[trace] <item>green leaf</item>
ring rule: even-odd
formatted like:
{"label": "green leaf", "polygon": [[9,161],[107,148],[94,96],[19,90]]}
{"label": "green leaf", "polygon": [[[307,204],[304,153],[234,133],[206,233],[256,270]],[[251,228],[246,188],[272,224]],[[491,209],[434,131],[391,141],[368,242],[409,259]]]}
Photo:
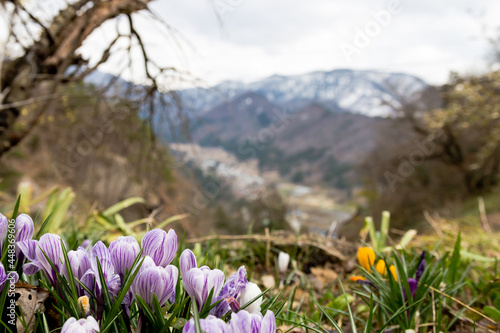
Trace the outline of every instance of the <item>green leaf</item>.
{"label": "green leaf", "polygon": [[13,211],[12,215],[12,219],[16,219],[16,218],[18,214],[19,207],[20,205],[21,195],[19,195],[16,201]]}
{"label": "green leaf", "polygon": [[459,232],[456,240],[453,253],[450,261],[448,273],[447,278],[448,284],[454,284],[456,279],[456,274],[458,270],[460,262],[461,239],[461,232]]}
{"label": "green leaf", "polygon": [[124,200],[113,205],[102,212],[102,215],[107,216],[112,216],[119,212],[120,211],[137,203],[143,203],[146,201],[142,198],[138,197],[133,197]]}
{"label": "green leaf", "polygon": [[345,291],[342,283],[340,279],[341,278],[338,278],[341,289],[346,301],[346,304],[349,315],[349,317],[351,324],[351,328],[353,333],[357,333],[356,325],[354,320],[354,316],[351,309],[347,295]]}
{"label": "green leaf", "polygon": [[335,321],[325,309],[321,306],[317,300],[313,297],[312,299],[318,308],[325,316],[335,328],[339,333],[343,333],[343,331],[338,325]]}
{"label": "green leaf", "polygon": [[484,313],[489,317],[494,320],[498,322],[500,322],[500,311],[497,309],[493,307],[489,306],[485,306],[483,309]]}

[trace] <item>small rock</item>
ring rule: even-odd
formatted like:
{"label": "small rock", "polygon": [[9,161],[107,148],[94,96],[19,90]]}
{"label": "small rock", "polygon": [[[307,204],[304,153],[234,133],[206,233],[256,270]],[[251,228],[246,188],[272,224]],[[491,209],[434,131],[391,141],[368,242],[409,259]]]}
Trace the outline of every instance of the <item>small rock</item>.
{"label": "small rock", "polygon": [[261,278],[262,284],[266,289],[270,288],[274,288],[275,286],[275,277],[271,275],[263,275]]}

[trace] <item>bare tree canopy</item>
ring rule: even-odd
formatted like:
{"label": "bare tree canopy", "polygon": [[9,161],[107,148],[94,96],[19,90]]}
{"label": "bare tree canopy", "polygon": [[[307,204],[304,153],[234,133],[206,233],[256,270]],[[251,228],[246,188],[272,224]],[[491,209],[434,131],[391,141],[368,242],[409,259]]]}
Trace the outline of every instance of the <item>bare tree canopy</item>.
{"label": "bare tree canopy", "polygon": [[[81,80],[110,58],[117,49],[118,42],[124,39],[128,44],[124,48],[130,58],[124,60],[126,67],[132,64],[131,48],[136,48],[142,59],[146,82],[146,97],[149,97],[148,107],[153,110],[155,93],[158,89],[160,76],[166,73],[175,72],[175,68],[158,66],[149,56],[140,34],[134,25],[136,12],[144,13],[165,26],[167,25],[147,8],[151,0],[84,0],[63,2],[59,0],[47,1],[36,1],[29,7],[19,0],[1,0],[2,21],[8,29],[0,66],[0,157],[24,138],[37,123],[40,118],[50,106],[53,99],[58,97],[58,87],[65,82]],[[98,58],[92,65],[79,53],[79,49],[92,33],[106,22],[114,19],[120,16],[126,17],[128,28],[126,33],[120,32],[117,25],[116,34]]]}

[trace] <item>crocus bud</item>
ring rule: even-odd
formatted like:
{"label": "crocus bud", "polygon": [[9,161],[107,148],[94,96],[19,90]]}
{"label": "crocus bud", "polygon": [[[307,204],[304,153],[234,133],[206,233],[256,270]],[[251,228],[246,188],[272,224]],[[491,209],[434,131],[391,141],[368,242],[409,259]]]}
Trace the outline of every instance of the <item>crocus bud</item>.
{"label": "crocus bud", "polygon": [[91,240],[89,239],[85,239],[80,246],[85,249],[87,249],[91,244]]}
{"label": "crocus bud", "polygon": [[77,301],[79,308],[82,309],[84,315],[87,316],[89,315],[90,311],[90,307],[89,298],[85,295],[80,297],[79,297]]}
{"label": "crocus bud", "polygon": [[[23,241],[31,240],[33,236],[34,232],[34,224],[32,218],[25,214],[21,214],[16,217],[15,224],[16,235],[15,239],[16,243],[16,256],[19,256],[22,251],[21,250],[18,244]],[[23,260],[22,255],[20,260]]]}
{"label": "crocus bud", "polygon": [[167,234],[164,230],[158,229],[153,229],[145,234],[143,238],[141,243],[143,250],[143,255],[149,255],[154,261],[157,266],[165,267],[172,262],[176,254],[177,250],[177,237],[175,231],[171,229]]}
{"label": "crocus bud", "polygon": [[229,322],[232,332],[239,332],[262,333],[275,333],[277,329],[276,321],[274,313],[268,309],[264,318],[261,313],[249,313],[245,311],[240,311],[237,313],[232,313],[230,322]]}
{"label": "crocus bud", "polygon": [[175,291],[178,278],[178,268],[172,265],[170,265],[165,268],[161,267],[150,267],[141,272],[134,281],[132,285],[132,292],[136,298],[139,296],[144,300],[146,304],[153,308],[153,294],[157,297],[160,306],[163,306]]}
{"label": "crocus bud", "polygon": [[426,262],[425,257],[426,253],[425,250],[421,253],[420,258],[416,272],[416,281],[418,282],[420,279],[425,270]]}
{"label": "crocus bud", "polygon": [[[116,272],[111,260],[111,255],[108,248],[104,244],[102,241],[98,241],[92,248],[90,252],[91,258],[91,268],[84,275],[81,280],[89,289],[93,291],[96,297],[100,300],[104,300],[104,293],[103,282],[105,282],[109,293],[112,298],[116,297],[120,289],[120,277]],[[98,260],[101,267],[104,279],[104,281],[102,281],[99,275]]]}
{"label": "crocus bud", "polygon": [[69,261],[70,266],[75,280],[75,284],[77,288],[80,295],[83,295],[84,291],[82,286],[76,281],[81,281],[82,278],[87,271],[87,270],[91,269],[91,262],[89,253],[83,248],[79,247],[76,251],[72,250],[67,253]]}
{"label": "crocus bud", "polygon": [[357,254],[359,263],[364,269],[370,273],[371,273],[371,266],[374,264],[375,260],[375,254],[372,248],[370,247],[362,247],[358,249],[358,253]]}
{"label": "crocus bud", "polygon": [[15,221],[16,237],[16,242],[24,241],[27,240],[32,239],[34,232],[34,224],[32,218],[25,214],[21,214],[19,215],[18,215]]}
{"label": "crocus bud", "polygon": [[140,247],[136,239],[131,236],[121,236],[116,240],[112,242],[109,247],[109,251],[111,256],[111,261],[115,268],[115,272],[119,275],[122,283],[127,269],[130,270],[134,262],[140,251]]}
{"label": "crocus bud", "polygon": [[197,262],[196,258],[194,254],[190,249],[185,249],[182,253],[179,259],[179,264],[182,278],[183,277],[184,278],[189,270],[197,267]]}
{"label": "crocus bud", "polygon": [[7,234],[8,226],[8,220],[5,216],[0,213],[0,251],[2,250],[3,244],[5,240]]}
{"label": "crocus bud", "polygon": [[8,277],[6,273],[5,269],[2,263],[0,263],[0,292],[2,291],[4,286],[7,281]]}
{"label": "crocus bud", "polygon": [[[261,289],[253,282],[248,282],[245,287],[245,288],[241,293],[238,299],[238,304],[239,302],[240,307],[243,307],[251,301],[262,293]],[[262,297],[260,297],[244,309],[245,310],[251,313],[260,313],[262,301]]]}
{"label": "crocus bud", "polygon": [[[409,287],[412,299],[415,295],[418,287],[418,284],[416,280],[412,278],[408,278],[407,282],[408,282]],[[407,299],[406,289],[403,289],[403,293],[406,301]]]}
{"label": "crocus bud", "polygon": [[[210,314],[206,319],[201,319],[199,320],[201,331],[208,333],[230,333],[231,331],[230,329],[224,321]],[[185,333],[195,333],[196,331],[194,319],[190,319],[185,325],[182,332]]]}
{"label": "crocus bud", "polygon": [[387,273],[387,270],[386,265],[384,260],[381,259],[377,262],[376,266],[376,270],[381,276],[385,277]]}
{"label": "crocus bud", "polygon": [[396,266],[392,265],[389,268],[389,269],[395,281],[398,281],[396,268],[394,267]]}
{"label": "crocus bud", "polygon": [[78,320],[73,317],[69,318],[64,324],[61,330],[61,333],[72,333],[76,332],[83,333],[95,333],[99,332],[99,326],[96,320],[92,316],[88,316],[87,319],[82,319]]}
{"label": "crocus bud", "polygon": [[290,259],[290,255],[284,252],[280,252],[278,256],[278,262],[279,270],[282,274],[286,272]]}
{"label": "crocus bud", "polygon": [[212,289],[213,289],[213,299],[221,291],[224,281],[224,273],[217,269],[212,270],[206,266],[190,269],[186,274],[183,281],[186,292],[188,293],[192,300],[196,301],[199,312],[203,308]]}

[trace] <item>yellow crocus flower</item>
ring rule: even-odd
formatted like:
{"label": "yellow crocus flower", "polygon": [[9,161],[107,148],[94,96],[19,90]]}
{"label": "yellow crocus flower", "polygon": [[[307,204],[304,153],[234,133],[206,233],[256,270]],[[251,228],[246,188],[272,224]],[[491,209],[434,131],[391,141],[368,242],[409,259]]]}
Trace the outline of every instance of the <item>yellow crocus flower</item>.
{"label": "yellow crocus flower", "polygon": [[384,260],[380,259],[377,263],[376,265],[376,269],[378,273],[384,277],[387,275],[387,270],[386,265]]}
{"label": "yellow crocus flower", "polygon": [[364,269],[370,273],[371,273],[371,267],[375,262],[375,254],[374,250],[370,247],[362,247],[358,249],[358,253],[357,254],[359,263]]}
{"label": "yellow crocus flower", "polygon": [[351,281],[356,282],[360,280],[363,281],[367,280],[364,277],[360,276],[353,276],[349,278]]}
{"label": "yellow crocus flower", "polygon": [[396,266],[392,265],[389,268],[390,272],[391,272],[393,277],[395,281],[398,281],[396,268],[394,267]]}

